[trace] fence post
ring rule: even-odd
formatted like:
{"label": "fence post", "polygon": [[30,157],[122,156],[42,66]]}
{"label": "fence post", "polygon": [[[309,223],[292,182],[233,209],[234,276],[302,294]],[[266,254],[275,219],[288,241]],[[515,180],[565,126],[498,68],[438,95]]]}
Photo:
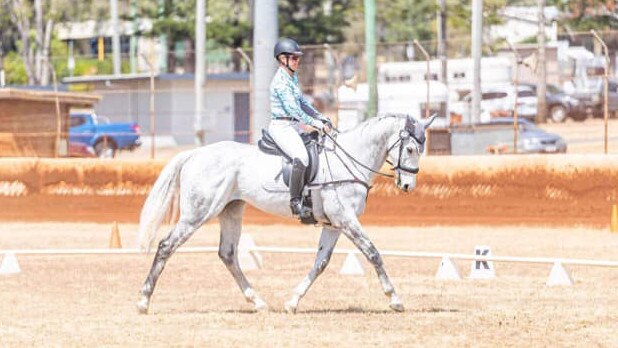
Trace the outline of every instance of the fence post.
{"label": "fence post", "polygon": [[601,44],[604,50],[605,59],[604,74],[604,153],[607,154],[608,152],[608,80],[609,64],[609,60],[608,49],[604,41],[598,35],[595,30],[591,30],[591,33],[596,40]]}
{"label": "fence post", "polygon": [[154,97],[155,93],[154,78],[154,66],[153,62],[152,49],[150,57],[146,57],[143,53],[142,56],[149,67],[150,75],[150,99],[149,103],[150,125],[151,144],[150,153],[150,158],[151,160],[155,158],[155,138],[156,134],[155,127],[155,108]]}
{"label": "fence post", "polygon": [[53,81],[54,89],[55,100],[56,112],[56,132],[54,144],[54,158],[58,158],[59,156],[60,135],[61,131],[61,122],[60,107],[58,91],[57,79],[55,71],[51,63],[48,59],[46,62],[48,65],[51,72]]}
{"label": "fence post", "polygon": [[[417,39],[412,42],[417,46],[424,56],[427,66],[427,71],[425,76],[426,84],[426,89],[427,89],[426,93],[425,118],[427,120],[430,116],[430,78],[431,74],[430,65],[430,57],[428,53],[424,48]],[[429,155],[431,146],[431,132],[427,132],[426,147],[426,154]]]}
{"label": "fence post", "polygon": [[517,155],[518,149],[517,151],[518,129],[518,113],[517,109],[518,97],[519,75],[519,65],[521,64],[522,60],[519,54],[512,44],[508,39],[507,43],[510,49],[515,55],[515,74],[513,84],[514,82],[515,95],[514,99],[513,116],[513,153]]}
{"label": "fence post", "polygon": [[[252,107],[253,101],[253,82],[252,84],[253,79],[252,74],[253,76],[253,63],[248,55],[244,51],[241,47],[237,47],[236,50],[247,63],[249,68],[249,125],[251,128],[253,115],[252,116],[253,111]],[[252,143],[252,133],[249,128],[247,136],[248,143]]]}
{"label": "fence post", "polygon": [[[335,102],[336,113],[335,113],[334,117],[331,117],[331,120],[335,126],[338,126],[339,112],[339,101],[338,94],[339,84],[339,80],[336,76],[336,73],[334,73],[335,77],[331,76],[332,71],[330,66],[329,69],[329,74],[328,83],[329,93],[331,93],[334,98]],[[337,66],[337,58],[333,49],[330,44],[326,43],[322,45],[324,46],[330,56],[335,67]]]}

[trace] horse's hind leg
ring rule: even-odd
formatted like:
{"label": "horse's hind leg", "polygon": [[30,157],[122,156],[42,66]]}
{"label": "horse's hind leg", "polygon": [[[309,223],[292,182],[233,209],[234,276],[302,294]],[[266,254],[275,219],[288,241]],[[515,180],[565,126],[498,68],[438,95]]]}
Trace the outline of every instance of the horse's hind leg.
{"label": "horse's hind leg", "polygon": [[158,279],[162,272],[169,257],[202,225],[201,221],[198,223],[189,223],[181,219],[172,230],[167,237],[161,240],[158,246],[158,248],[149,273],[140,292],[140,299],[137,304],[138,310],[140,313],[145,314],[148,312],[149,302]]}
{"label": "horse's hind leg", "polygon": [[238,245],[241,233],[242,223],[242,217],[244,210],[245,203],[240,200],[236,200],[229,203],[219,215],[219,220],[221,229],[220,236],[219,256],[236,281],[247,301],[253,303],[256,310],[259,311],[267,310],[268,306],[253,289],[240,268],[238,260]]}
{"label": "horse's hind leg", "polygon": [[300,300],[306,293],[318,276],[324,271],[328,264],[332,255],[333,251],[341,232],[340,230],[328,228],[323,228],[319,243],[319,247],[314,265],[307,276],[303,280],[295,289],[293,297],[285,303],[285,310],[290,313],[295,313]]}
{"label": "horse's hind leg", "polygon": [[364,232],[358,220],[354,219],[343,226],[343,232],[355,245],[364,255],[369,262],[373,265],[376,271],[384,292],[390,299],[390,308],[399,312],[404,311],[404,307],[396,293],[394,288],[384,268],[382,259],[377,249],[368,237]]}

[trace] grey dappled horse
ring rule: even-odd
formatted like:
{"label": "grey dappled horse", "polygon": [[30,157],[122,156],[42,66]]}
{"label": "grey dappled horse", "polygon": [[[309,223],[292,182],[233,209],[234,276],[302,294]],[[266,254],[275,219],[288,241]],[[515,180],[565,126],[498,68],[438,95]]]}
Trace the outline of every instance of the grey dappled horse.
{"label": "grey dappled horse", "polygon": [[[226,141],[183,152],[177,155],[165,166],[145,202],[140,219],[139,241],[142,247],[149,250],[155,241],[159,227],[171,206],[176,205],[180,212],[178,223],[165,238],[160,241],[151,269],[140,292],[140,299],[137,304],[140,313],[147,313],[154,287],[168,259],[198,228],[217,216],[221,225],[219,256],[233,276],[247,301],[252,302],[256,310],[266,310],[267,305],[251,286],[239,266],[237,248],[240,236],[244,205],[248,203],[263,211],[280,216],[292,217],[289,205],[289,192],[285,189],[275,191],[267,189],[267,184],[273,184],[281,169],[282,158],[261,153],[256,146]],[[394,165],[396,185],[405,192],[415,189],[419,158],[423,151],[425,139],[425,131],[435,117],[420,122],[405,115],[387,115],[370,119],[353,129],[326,140],[325,147],[320,156],[320,169],[312,185],[318,184],[323,212],[330,222],[323,225],[315,262],[309,273],[295,289],[291,299],[284,304],[288,312],[295,312],[301,299],[315,280],[325,270],[341,232],[348,237],[374,267],[385,293],[390,299],[390,309],[403,312],[403,306],[384,268],[380,254],[362,228],[357,217],[364,212],[370,181],[388,159]]]}

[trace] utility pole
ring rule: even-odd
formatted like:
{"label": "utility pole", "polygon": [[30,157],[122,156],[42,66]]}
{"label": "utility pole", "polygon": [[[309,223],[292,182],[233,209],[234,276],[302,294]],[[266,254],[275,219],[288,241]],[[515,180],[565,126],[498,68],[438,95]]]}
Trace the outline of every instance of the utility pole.
{"label": "utility pole", "polygon": [[472,101],[472,108],[470,123],[478,123],[480,120],[481,85],[481,68],[482,46],[482,20],[483,0],[472,0],[472,55],[474,63],[473,66],[473,80]]}
{"label": "utility pole", "polygon": [[538,78],[537,85],[537,110],[536,123],[545,123],[546,121],[547,108],[546,93],[547,89],[546,72],[546,67],[545,22],[544,10],[545,4],[545,0],[537,0],[538,8],[538,47],[537,78]]}
{"label": "utility pole", "polygon": [[205,55],[206,33],[206,24],[205,20],[206,14],[206,0],[196,0],[195,39],[196,37],[195,72],[194,84],[195,96],[195,112],[194,127],[197,145],[203,145],[205,142],[205,133],[203,126],[204,93],[205,71]]}
{"label": "utility pole", "polygon": [[253,5],[254,12],[253,15],[253,68],[253,99],[252,108],[253,114],[251,118],[251,131],[250,140],[255,143],[261,138],[261,129],[267,128],[270,118],[270,97],[269,86],[277,67],[273,49],[278,37],[278,13],[277,0],[254,0]]}
{"label": "utility pole", "polygon": [[441,62],[441,81],[446,85],[448,85],[448,78],[447,70],[448,66],[447,59],[447,27],[446,0],[439,0],[439,9],[437,15],[438,42],[437,53],[439,58]]}
{"label": "utility pole", "polygon": [[[159,64],[159,68],[161,73],[167,73],[168,67],[167,62],[168,64],[168,55],[167,48],[168,50],[167,41],[167,37],[164,33],[159,36],[160,45]],[[165,0],[158,0],[158,19],[162,19],[165,14]],[[198,7],[201,0],[197,0],[196,7]],[[198,29],[196,27],[196,34]],[[196,21],[197,24],[197,18]]]}
{"label": "utility pole", "polygon": [[376,7],[375,0],[364,0],[365,36],[366,71],[367,77],[367,82],[369,90],[367,109],[367,117],[371,117],[376,116],[378,108],[377,72],[376,61],[376,32],[375,28],[376,20]]}
{"label": "utility pole", "polygon": [[130,40],[130,63],[131,73],[134,74],[137,72],[137,33],[138,29],[137,16],[137,0],[130,0],[130,12],[132,23],[132,34]]}
{"label": "utility pole", "polygon": [[117,76],[121,74],[120,44],[119,32],[118,15],[118,0],[110,0],[111,19],[112,33],[112,40],[113,62],[113,73]]}

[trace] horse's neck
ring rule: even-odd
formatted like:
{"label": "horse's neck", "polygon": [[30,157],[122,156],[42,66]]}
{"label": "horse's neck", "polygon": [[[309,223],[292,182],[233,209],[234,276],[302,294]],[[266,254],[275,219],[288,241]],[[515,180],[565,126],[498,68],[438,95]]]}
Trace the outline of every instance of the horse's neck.
{"label": "horse's neck", "polygon": [[[367,121],[369,124],[362,125],[349,132],[341,134],[338,141],[342,147],[361,163],[365,164],[375,170],[379,170],[384,163],[386,159],[389,138],[398,130],[398,126],[401,121],[398,117],[389,117],[384,119]],[[374,173],[369,173],[370,178]]]}

